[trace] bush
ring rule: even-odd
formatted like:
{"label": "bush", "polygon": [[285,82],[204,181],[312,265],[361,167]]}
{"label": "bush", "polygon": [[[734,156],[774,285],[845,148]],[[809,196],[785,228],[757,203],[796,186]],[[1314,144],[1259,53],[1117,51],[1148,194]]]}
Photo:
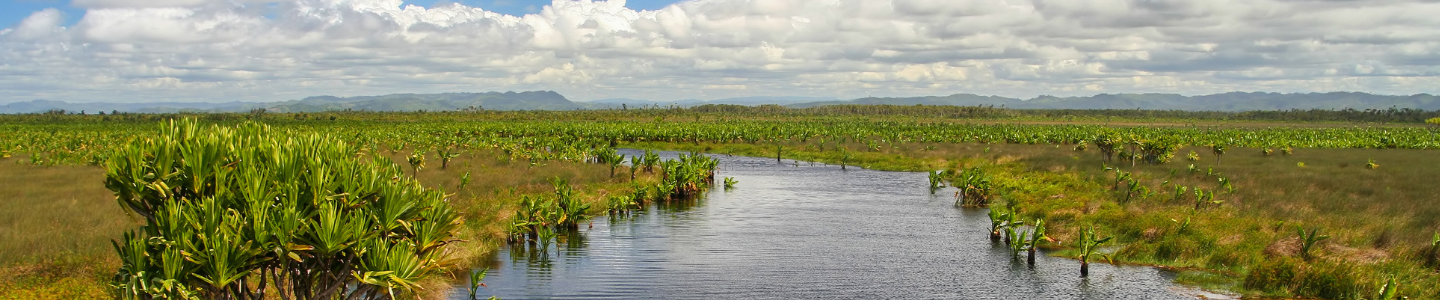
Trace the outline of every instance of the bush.
{"label": "bush", "polygon": [[1277,257],[1268,259],[1252,267],[1243,282],[1245,288],[1270,294],[1329,299],[1354,299],[1371,290],[1369,286],[1353,265],[1343,262],[1332,262],[1328,261],[1306,264],[1293,258]]}
{"label": "bush", "polygon": [[373,155],[369,162],[356,158],[366,156],[335,137],[275,130],[252,122],[233,127],[201,126],[191,119],[162,125],[157,137],[140,139],[120,148],[106,163],[106,185],[125,209],[146,219],[143,227],[114,243],[123,263],[115,276],[116,291],[125,299],[176,298],[234,299],[271,297],[313,299],[350,298],[389,298],[418,289],[417,282],[442,270],[441,257],[461,222],[440,191],[426,189],[404,175],[397,164]]}

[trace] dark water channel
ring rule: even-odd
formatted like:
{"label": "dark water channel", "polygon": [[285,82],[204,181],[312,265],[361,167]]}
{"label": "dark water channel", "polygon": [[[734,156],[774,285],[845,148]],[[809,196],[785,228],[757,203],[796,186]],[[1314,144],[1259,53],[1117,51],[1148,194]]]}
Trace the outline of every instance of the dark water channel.
{"label": "dark water channel", "polygon": [[[739,185],[728,191],[718,186],[695,203],[654,206],[624,218],[597,217],[592,226],[543,254],[514,249],[500,251],[477,297],[498,296],[503,299],[709,299],[713,298],[820,299],[1194,299],[1198,291],[1173,284],[1174,273],[1153,268],[1092,264],[1090,279],[1078,278],[1078,260],[1040,256],[1033,267],[1012,258],[1004,245],[993,245],[987,237],[989,222],[984,209],[961,209],[953,207],[952,189],[930,194],[925,173],[885,172],[785,160],[720,155],[720,176],[737,178]],[[452,293],[454,299],[468,298],[465,286]]]}

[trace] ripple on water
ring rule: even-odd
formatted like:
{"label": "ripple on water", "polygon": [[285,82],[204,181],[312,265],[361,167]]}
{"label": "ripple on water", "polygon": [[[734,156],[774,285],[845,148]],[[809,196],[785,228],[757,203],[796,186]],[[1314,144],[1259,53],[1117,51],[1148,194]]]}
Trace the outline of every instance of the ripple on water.
{"label": "ripple on water", "polygon": [[[1119,267],[1102,264],[1091,265],[1091,278],[1078,278],[1078,261],[1040,256],[1033,268],[1011,258],[1008,250],[992,245],[986,236],[989,222],[984,210],[954,209],[951,189],[930,194],[925,173],[885,172],[818,164],[785,162],[778,164],[772,159],[720,155],[720,177],[733,177],[740,181],[735,190],[713,189],[693,206],[648,209],[625,219],[596,218],[592,229],[583,229],[578,247],[560,247],[545,255],[515,251],[501,251],[480,295],[494,295],[504,299],[691,299],[726,298],[787,299],[826,298],[985,299],[1192,299],[1199,295],[1216,296],[1173,284],[1170,272],[1148,267]],[[452,293],[454,299],[464,299],[468,293]]]}

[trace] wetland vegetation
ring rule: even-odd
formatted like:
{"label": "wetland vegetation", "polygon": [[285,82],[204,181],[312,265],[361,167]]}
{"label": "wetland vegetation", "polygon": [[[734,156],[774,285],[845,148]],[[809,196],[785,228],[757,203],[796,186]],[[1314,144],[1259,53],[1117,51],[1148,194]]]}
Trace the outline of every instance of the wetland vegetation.
{"label": "wetland vegetation", "polygon": [[[1440,174],[1440,128],[1423,124],[1417,112],[1354,111],[1298,112],[1213,113],[1121,111],[1010,110],[985,107],[839,106],[795,109],[780,107],[703,106],[686,109],[663,108],[559,112],[468,112],[149,115],[0,115],[0,178],[13,183],[2,186],[0,298],[68,298],[116,295],[182,295],[174,285],[200,296],[282,294],[337,284],[370,287],[344,291],[377,297],[432,297],[470,275],[469,268],[506,243],[545,250],[598,214],[625,214],[648,203],[692,199],[716,182],[716,162],[700,152],[820,162],[879,170],[929,172],[928,188],[954,187],[955,209],[988,209],[994,224],[987,235],[960,238],[992,239],[1020,258],[1039,248],[1084,262],[1076,274],[1085,274],[1089,263],[1143,264],[1185,271],[1179,281],[1250,296],[1309,297],[1333,299],[1440,298],[1440,187],[1432,183]],[[332,176],[312,183],[278,171],[234,177],[208,167],[244,169],[236,160],[261,143],[277,158],[302,149],[365,176]],[[275,205],[279,211],[294,210],[304,230],[285,230],[252,218],[278,214],[274,211],[251,211],[247,189],[313,201],[314,205]],[[317,240],[322,224],[353,225],[368,234],[336,234],[340,241]],[[368,201],[361,191],[403,190],[414,202]],[[234,265],[199,256],[218,245],[237,245]],[[693,153],[663,161],[651,152],[625,157],[616,148],[671,150]],[[175,223],[211,224],[188,229],[211,234],[167,235],[159,229]],[[263,131],[284,131],[289,138],[231,138],[231,131]],[[179,134],[166,120],[187,119],[180,128],[216,128],[203,134]],[[373,261],[348,246],[369,253],[397,253],[392,261]],[[330,274],[312,284],[293,279],[297,274]],[[168,156],[180,157],[165,168],[150,166]],[[206,136],[238,144],[187,140]],[[252,244],[215,243],[225,239],[249,240]],[[268,178],[250,185],[234,178]],[[316,164],[296,174],[319,174]],[[323,288],[304,297],[323,298]],[[206,237],[191,243],[177,236]],[[405,266],[406,273],[383,268]],[[331,267],[316,272],[312,263]],[[149,244],[143,237],[164,237]]]}

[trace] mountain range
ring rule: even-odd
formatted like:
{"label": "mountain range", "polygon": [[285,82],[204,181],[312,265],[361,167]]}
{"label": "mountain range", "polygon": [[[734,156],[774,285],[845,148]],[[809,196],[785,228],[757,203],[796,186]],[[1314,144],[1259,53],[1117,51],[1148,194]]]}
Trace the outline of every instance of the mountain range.
{"label": "mountain range", "polygon": [[1380,95],[1359,92],[1293,93],[1236,92],[1194,96],[1171,94],[1103,94],[1079,97],[1042,96],[1026,99],[968,94],[957,94],[946,96],[863,98],[850,100],[822,97],[750,97],[704,100],[653,101],[630,99],[607,99],[580,102],[572,101],[555,91],[528,91],[523,92],[448,93],[430,94],[399,94],[349,97],[317,96],[296,100],[273,102],[226,102],[220,103],[192,102],[142,103],[73,103],[58,101],[36,100],[0,105],[0,113],[37,113],[55,110],[78,112],[114,111],[148,113],[199,112],[245,112],[257,109],[281,113],[353,110],[364,111],[446,111],[470,109],[503,110],[571,110],[661,107],[689,107],[711,104],[743,105],[750,106],[772,104],[798,108],[832,105],[863,104],[913,105],[989,106],[1019,109],[1129,109],[1207,111],[1243,111],[1309,109],[1372,109],[1407,108],[1427,110],[1440,110],[1440,96],[1420,94],[1406,96]]}

